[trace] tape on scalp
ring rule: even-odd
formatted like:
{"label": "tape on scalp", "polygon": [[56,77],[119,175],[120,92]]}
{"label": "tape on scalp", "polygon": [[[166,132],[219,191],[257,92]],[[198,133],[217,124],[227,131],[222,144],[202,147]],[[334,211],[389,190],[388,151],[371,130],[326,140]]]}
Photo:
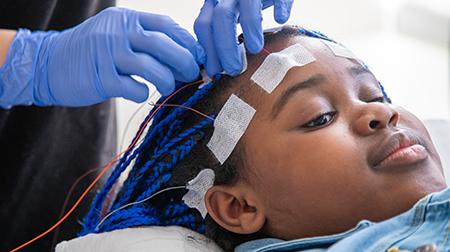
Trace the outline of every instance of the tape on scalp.
{"label": "tape on scalp", "polygon": [[284,78],[289,69],[296,66],[303,66],[312,62],[316,60],[314,57],[305,47],[298,43],[288,47],[279,52],[269,54],[261,65],[254,73],[250,79],[263,88],[266,92],[271,93],[281,82]]}
{"label": "tape on scalp", "polygon": [[214,122],[214,130],[211,138],[207,145],[207,146],[222,165],[231,154],[239,140],[242,136],[247,128],[256,111],[255,109],[235,95],[233,93],[226,102],[218,114]]}
{"label": "tape on scalp", "polygon": [[204,219],[206,217],[207,211],[204,200],[206,192],[213,186],[215,177],[215,172],[211,169],[205,169],[201,171],[195,178],[188,182],[187,186],[188,192],[184,195],[182,199],[190,208],[194,208],[198,210]]}

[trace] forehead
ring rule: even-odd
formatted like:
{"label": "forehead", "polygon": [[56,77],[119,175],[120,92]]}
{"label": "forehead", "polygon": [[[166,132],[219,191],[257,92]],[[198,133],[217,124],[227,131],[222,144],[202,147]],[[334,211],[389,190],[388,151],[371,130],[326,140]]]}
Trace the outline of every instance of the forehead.
{"label": "forehead", "polygon": [[303,66],[290,68],[279,85],[270,93],[266,92],[250,79],[254,72],[260,67],[264,60],[269,54],[264,51],[249,59],[249,66],[248,70],[245,74],[244,78],[248,80],[251,86],[249,94],[249,101],[256,100],[259,114],[269,110],[275,101],[285,90],[299,82],[320,74],[326,79],[328,83],[333,83],[334,88],[338,88],[339,84],[343,83],[342,78],[351,78],[348,73],[348,69],[357,66],[361,64],[356,60],[342,57],[338,57],[332,52],[328,46],[323,43],[321,39],[300,36],[296,36],[272,42],[264,47],[271,53],[279,52],[295,44],[300,44],[310,52],[316,60]]}
{"label": "forehead", "polygon": [[[258,86],[254,82],[250,80],[256,71],[258,70],[269,55],[269,53],[279,53],[294,45],[298,44],[305,48],[310,53],[314,56],[315,60],[314,62],[299,67],[297,66],[289,69],[284,79],[280,82],[275,90],[281,90],[287,79],[294,71],[298,78],[305,77],[305,78],[313,74],[319,74],[326,75],[327,79],[334,77],[341,71],[353,66],[359,66],[360,64],[357,60],[336,56],[330,48],[326,45],[322,39],[314,38],[303,36],[294,36],[292,37],[286,37],[273,41],[265,46],[263,51],[256,55],[250,55],[248,58],[248,67],[246,72],[240,77],[244,81],[249,81],[251,85]],[[277,66],[273,64],[273,68],[277,68]],[[270,95],[274,93],[270,93],[265,93]],[[275,71],[279,69],[271,69]]]}

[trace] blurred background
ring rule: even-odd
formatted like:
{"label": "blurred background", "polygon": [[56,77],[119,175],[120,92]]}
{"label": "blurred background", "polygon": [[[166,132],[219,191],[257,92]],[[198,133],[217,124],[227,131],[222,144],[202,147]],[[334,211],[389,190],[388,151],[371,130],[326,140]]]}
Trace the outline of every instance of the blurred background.
{"label": "blurred background", "polygon": [[[431,121],[433,126],[434,119],[446,120],[450,119],[450,79],[449,75],[450,45],[450,0],[295,0],[289,24],[296,24],[320,31],[345,45],[363,60],[368,65],[385,87],[393,102],[406,108],[424,120]],[[144,11],[168,15],[193,34],[193,25],[204,0],[118,0],[118,6]],[[140,105],[122,99],[118,99],[118,126],[120,142],[126,145],[135,134],[138,126],[150,109],[149,105],[145,105],[131,121],[129,120]],[[278,26],[273,18],[272,7],[264,11],[263,28]],[[450,130],[445,134],[450,144]],[[439,130],[445,132],[445,128]],[[434,141],[443,141],[439,139]]]}

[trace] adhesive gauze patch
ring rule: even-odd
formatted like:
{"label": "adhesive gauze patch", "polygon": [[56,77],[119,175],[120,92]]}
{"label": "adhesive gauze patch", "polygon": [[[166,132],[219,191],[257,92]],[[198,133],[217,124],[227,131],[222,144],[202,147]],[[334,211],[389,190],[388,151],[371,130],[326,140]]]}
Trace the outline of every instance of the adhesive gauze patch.
{"label": "adhesive gauze patch", "polygon": [[335,55],[335,56],[348,58],[350,59],[354,59],[359,61],[355,54],[345,47],[339,44],[334,43],[330,41],[322,40],[320,41],[325,44]]}
{"label": "adhesive gauze patch", "polygon": [[230,155],[247,128],[256,111],[255,109],[235,95],[233,93],[224,105],[214,121],[214,132],[207,146],[213,153],[220,163],[223,164]]}
{"label": "adhesive gauze patch", "polygon": [[182,200],[191,208],[196,208],[201,214],[204,219],[206,217],[207,211],[204,200],[205,195],[209,188],[213,187],[215,176],[215,172],[211,169],[205,169],[200,171],[198,175],[193,179],[189,181],[187,186],[188,192],[183,196]]}
{"label": "adhesive gauze patch", "polygon": [[279,52],[269,54],[261,65],[254,73],[250,79],[263,88],[266,92],[271,93],[281,82],[290,68],[297,66],[303,66],[312,62],[315,61],[314,56],[304,47],[300,44],[295,44],[287,48],[286,48]]}

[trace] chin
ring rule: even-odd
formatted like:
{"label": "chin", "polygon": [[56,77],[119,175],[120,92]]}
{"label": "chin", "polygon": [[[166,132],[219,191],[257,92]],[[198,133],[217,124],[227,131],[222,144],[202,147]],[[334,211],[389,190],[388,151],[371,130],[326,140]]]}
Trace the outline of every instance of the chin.
{"label": "chin", "polygon": [[430,167],[424,170],[420,173],[416,175],[416,181],[415,190],[419,198],[418,200],[424,197],[429,194],[440,191],[444,190],[448,187],[446,183],[445,178],[442,172],[442,169],[437,169],[437,167]]}

